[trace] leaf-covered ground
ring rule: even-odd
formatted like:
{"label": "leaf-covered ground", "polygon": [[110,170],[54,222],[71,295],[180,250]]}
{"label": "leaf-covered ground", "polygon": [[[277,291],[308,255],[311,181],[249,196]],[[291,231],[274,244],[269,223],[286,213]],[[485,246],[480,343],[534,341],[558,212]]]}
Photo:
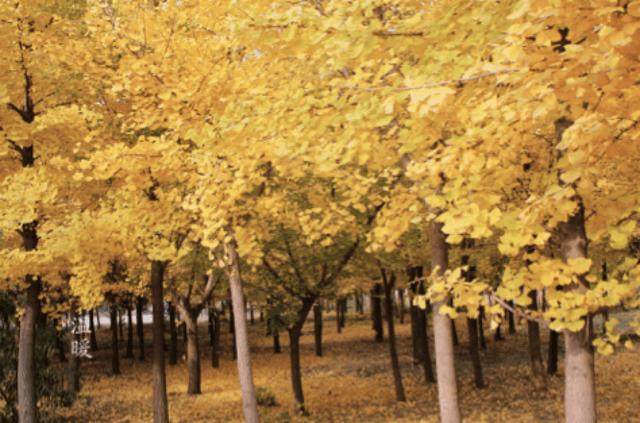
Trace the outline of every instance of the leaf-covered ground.
{"label": "leaf-covered ground", "polygon": [[[368,421],[437,422],[438,415],[436,386],[424,384],[421,368],[412,366],[409,323],[398,325],[402,370],[408,402],[396,403],[390,371],[387,345],[373,342],[370,320],[350,319],[344,332],[338,335],[333,319],[325,322],[325,357],[319,358],[313,354],[312,324],[308,321],[302,341],[302,362],[306,401],[311,414],[304,419],[291,415],[292,406],[286,334],[282,336],[283,354],[272,354],[271,337],[264,337],[264,324],[256,323],[252,328],[252,354],[256,386],[269,388],[276,396],[278,405],[274,407],[261,407],[264,422],[308,421],[319,422]],[[481,353],[487,387],[479,391],[473,387],[470,365],[462,322],[457,322],[461,341],[456,351],[461,401],[466,422],[554,422],[562,420],[563,385],[561,376],[550,377],[547,390],[537,390],[531,381],[528,364],[526,334],[522,325],[517,334],[496,343],[489,334],[487,350]],[[61,411],[66,421],[127,422],[151,421],[151,389],[150,362],[141,363],[136,360],[123,359],[121,363],[122,375],[115,377],[109,376],[108,338],[105,331],[101,337],[101,350],[94,361],[84,364],[84,385],[80,397],[72,408]],[[222,337],[223,355],[219,370],[209,366],[209,347],[203,347],[203,395],[191,396],[186,394],[186,367],[182,360],[177,366],[167,366],[170,413],[173,422],[241,421],[241,401],[235,362],[231,361],[229,335],[225,332]],[[622,350],[608,357],[598,356],[596,363],[599,419],[603,422],[640,422],[640,356],[636,347],[634,351]],[[202,327],[201,344],[206,344],[206,328]],[[562,375],[562,356],[559,364]]]}

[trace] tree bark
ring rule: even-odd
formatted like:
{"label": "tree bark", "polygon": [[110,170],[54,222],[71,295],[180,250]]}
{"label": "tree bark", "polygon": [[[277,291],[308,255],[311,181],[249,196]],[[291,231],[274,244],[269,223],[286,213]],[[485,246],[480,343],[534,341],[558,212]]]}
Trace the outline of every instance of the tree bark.
{"label": "tree bark", "polygon": [[322,307],[320,303],[316,302],[313,307],[314,317],[314,330],[315,348],[315,352],[316,356],[321,357],[323,356],[322,343],[322,331],[323,327],[322,314]]}
{"label": "tree bark", "polygon": [[335,304],[336,314],[336,321],[337,333],[341,334],[342,328],[342,319],[341,314],[342,316],[342,311],[341,300],[337,299]]}
{"label": "tree bark", "polygon": [[279,330],[276,328],[272,328],[273,346],[273,350],[275,354],[277,354],[281,353],[281,347],[279,334]]}
{"label": "tree bark", "polygon": [[117,309],[118,317],[118,323],[119,337],[119,341],[122,341],[124,338],[124,321],[123,314],[121,309]]}
{"label": "tree bark", "polygon": [[143,310],[143,297],[137,297],[136,304],[136,327],[138,340],[139,356],[139,361],[144,361],[145,357],[144,338],[144,333]]}
{"label": "tree bark", "polygon": [[133,347],[133,325],[132,308],[130,304],[127,305],[127,340],[125,358],[134,358]]}
{"label": "tree bark", "polygon": [[547,375],[553,375],[557,374],[558,356],[558,349],[559,333],[550,329],[549,334],[548,356],[547,365]]}
{"label": "tree bark", "polygon": [[302,304],[296,321],[293,325],[288,328],[290,343],[290,357],[291,377],[292,387],[294,395],[295,409],[298,414],[307,415],[307,410],[305,406],[302,382],[300,359],[300,338],[303,326],[308,314],[312,307],[315,301],[315,297],[307,297],[302,300]]}
{"label": "tree bark", "polygon": [[384,269],[381,269],[383,280],[383,286],[385,298],[385,305],[387,321],[388,342],[393,376],[395,386],[396,400],[400,402],[406,401],[406,398],[403,385],[398,356],[396,348],[396,343],[394,323],[393,302],[392,293],[395,280],[395,276],[393,272],[388,280]]}
{"label": "tree bark", "polygon": [[101,328],[100,313],[100,307],[98,307],[95,312],[96,316],[96,321],[98,330],[102,329]]}
{"label": "tree bark", "polygon": [[229,281],[233,308],[234,320],[234,331],[236,343],[238,372],[242,392],[243,404],[243,410],[246,423],[258,423],[259,419],[252,372],[246,321],[246,314],[244,308],[244,296],[242,288],[242,283],[240,275],[239,258],[236,249],[235,239],[225,244],[225,248],[228,262]]}
{"label": "tree bark", "polygon": [[[588,316],[582,329],[576,332],[564,330],[565,350],[565,418],[567,422],[593,423],[597,421],[594,358],[594,353],[591,344],[590,324]],[[581,199],[577,198],[578,210],[559,228],[562,235],[561,246],[564,261],[587,257],[587,241],[584,218],[584,209]],[[568,286],[569,289],[578,290],[584,289],[579,285]]]}
{"label": "tree bark", "polygon": [[[460,411],[455,366],[452,333],[452,322],[448,315],[440,314],[440,307],[448,303],[448,299],[433,304],[433,317],[438,393],[441,423],[460,423],[462,419]],[[433,222],[431,227],[430,234],[432,268],[437,269],[437,275],[442,276],[448,267],[448,247],[442,229],[442,224]]]}
{"label": "tree bark", "polygon": [[220,348],[220,317],[217,311],[213,305],[209,310],[212,329],[211,336],[211,366],[214,368],[219,368],[220,364],[220,358],[219,354]]}
{"label": "tree bark", "polygon": [[96,332],[94,324],[94,310],[92,309],[90,310],[89,311],[89,320],[90,338],[90,342],[91,350],[94,352],[98,350],[98,346],[97,341]]}
{"label": "tree bark", "polygon": [[191,395],[196,395],[201,393],[201,368],[198,336],[197,323],[198,316],[200,310],[186,310],[186,313],[183,313],[184,317],[184,321],[187,329],[187,355],[188,383],[188,388],[187,393]]}
{"label": "tree bark", "polygon": [[482,307],[481,305],[479,309],[478,324],[478,331],[479,343],[480,347],[483,351],[487,349],[486,340],[484,332],[484,320],[485,314],[483,305]]}
{"label": "tree bark", "polygon": [[467,318],[467,325],[469,337],[469,351],[474,373],[474,383],[477,388],[484,388],[485,386],[478,348],[479,341],[478,334],[478,324],[476,319]]}
{"label": "tree bark", "polygon": [[[542,353],[542,345],[540,335],[540,328],[538,322],[527,319],[528,345],[531,371],[533,376],[534,382],[538,388],[542,388],[546,387],[547,383]],[[538,309],[537,300],[537,291],[530,291],[529,296],[531,303],[529,307],[530,310],[535,311]]]}
{"label": "tree bark", "polygon": [[115,304],[110,304],[110,319],[111,341],[111,355],[112,375],[120,375],[119,351],[119,347],[118,318],[118,313],[117,308]]}
{"label": "tree bark", "polygon": [[373,325],[375,333],[375,342],[384,342],[384,335],[383,328],[382,315],[381,296],[383,293],[382,285],[379,283],[375,283],[371,295],[372,311]]}
{"label": "tree bark", "polygon": [[168,303],[169,321],[170,338],[169,351],[169,359],[168,361],[171,366],[177,364],[178,351],[178,346],[176,320],[176,313],[175,306],[170,302]]}
{"label": "tree bark", "polygon": [[153,409],[154,423],[169,423],[168,405],[166,387],[166,377],[164,343],[164,296],[163,292],[164,274],[166,267],[166,262],[154,260],[151,263],[151,284],[153,316],[153,364],[152,368],[153,380]]}
{"label": "tree bark", "polygon": [[[516,325],[514,313],[509,310],[507,310],[508,320],[508,332],[511,336],[512,335],[516,333]],[[514,304],[513,301],[510,301],[510,305],[513,309]]]}
{"label": "tree bark", "polygon": [[399,303],[399,322],[400,324],[404,324],[405,314],[404,291],[404,289],[398,289]]}

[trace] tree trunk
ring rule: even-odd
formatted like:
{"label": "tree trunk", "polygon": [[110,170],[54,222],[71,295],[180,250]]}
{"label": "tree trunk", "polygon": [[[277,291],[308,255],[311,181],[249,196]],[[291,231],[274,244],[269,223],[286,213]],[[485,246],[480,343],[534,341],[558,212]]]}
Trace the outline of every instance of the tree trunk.
{"label": "tree trunk", "polygon": [[547,367],[547,375],[554,375],[557,373],[558,355],[558,349],[559,333],[550,329],[549,334],[548,356]]}
{"label": "tree trunk", "polygon": [[322,346],[322,331],[323,327],[322,314],[322,307],[320,303],[316,302],[313,307],[314,319],[314,328],[315,348],[315,352],[316,356],[320,357],[323,355]]}
{"label": "tree trunk", "polygon": [[250,321],[251,325],[253,325],[255,324],[254,309],[252,304],[249,304],[249,309]]}
{"label": "tree trunk", "polygon": [[209,310],[211,322],[212,329],[211,338],[211,366],[214,368],[219,368],[220,364],[220,359],[219,355],[220,347],[220,318],[218,312],[213,305]]}
{"label": "tree trunk", "polygon": [[[80,356],[77,354],[71,354],[67,369],[68,373],[68,383],[67,390],[75,400],[77,393],[81,390],[80,371]],[[81,342],[81,334],[72,332],[71,335],[76,343]],[[72,318],[74,322],[78,323],[78,316],[74,312]]]}
{"label": "tree trunk", "polygon": [[229,281],[233,308],[234,320],[234,330],[237,352],[237,363],[243,401],[243,408],[245,423],[259,423],[259,418],[251,365],[249,344],[246,321],[246,314],[244,308],[244,298],[240,273],[239,259],[237,254],[235,240],[225,244],[228,265]]}
{"label": "tree trunk", "polygon": [[[564,330],[565,348],[565,418],[567,422],[593,423],[597,421],[595,383],[594,354],[591,344],[591,337],[589,331],[590,324],[587,317],[582,329],[577,332]],[[578,210],[559,228],[562,235],[561,248],[564,261],[587,257],[587,240],[584,222],[584,208],[580,199],[576,199],[578,203]],[[577,291],[583,289],[578,285],[567,287]]]}
{"label": "tree trunk", "polygon": [[497,327],[494,336],[494,341],[500,341],[504,339],[501,332],[502,323],[499,323]]}
{"label": "tree trunk", "polygon": [[281,347],[279,334],[279,330],[276,328],[272,328],[273,346],[274,353],[278,354],[281,353]]}
{"label": "tree trunk", "polygon": [[[58,329],[58,323],[59,325],[58,319],[54,320],[55,336],[55,343],[58,355],[59,362],[66,362],[67,360],[65,352],[65,347],[64,332]],[[8,321],[6,323],[6,327],[10,327]]]}
{"label": "tree trunk", "polygon": [[98,346],[97,341],[96,332],[94,324],[94,310],[92,309],[90,310],[89,311],[89,319],[90,339],[90,343],[91,351],[95,352],[96,351],[98,350]]}
{"label": "tree trunk", "polygon": [[454,346],[458,346],[459,344],[459,340],[457,332],[456,324],[454,319],[449,319],[450,321],[450,329],[452,333],[452,341]]}
{"label": "tree trunk", "polygon": [[[441,423],[461,423],[461,416],[458,398],[458,393],[454,358],[452,322],[448,315],[440,313],[440,307],[448,303],[447,299],[433,304],[433,317],[438,393]],[[442,276],[448,267],[448,247],[442,229],[442,223],[432,223],[430,240],[432,247],[431,261],[433,269],[437,269],[437,275]]]}
{"label": "tree trunk", "polygon": [[[546,387],[547,382],[542,353],[542,345],[540,335],[540,328],[538,322],[527,320],[528,344],[528,348],[530,360],[530,365],[534,383],[538,389]],[[537,302],[537,291],[530,291],[529,296],[531,303],[529,306],[529,310],[535,311],[538,309]]]}
{"label": "tree trunk", "polygon": [[168,303],[169,321],[170,338],[169,353],[169,359],[168,361],[171,366],[177,364],[178,354],[178,346],[176,320],[176,313],[175,306],[170,302]]}
{"label": "tree trunk", "polygon": [[303,415],[307,413],[305,407],[301,373],[299,344],[300,330],[296,329],[289,329],[290,349],[290,365],[291,379],[294,396],[296,412]]}
{"label": "tree trunk", "polygon": [[395,283],[395,275],[392,273],[388,281],[387,279],[385,270],[381,269],[383,280],[383,285],[385,297],[385,305],[387,321],[388,342],[393,376],[395,386],[396,400],[402,402],[406,401],[402,378],[396,346],[395,330],[394,325],[393,300],[392,296],[394,281]]}
{"label": "tree trunk", "polygon": [[98,330],[102,329],[101,328],[100,313],[100,307],[99,307],[97,308],[96,309],[96,313],[95,311],[96,317],[96,321]]}
{"label": "tree trunk", "polygon": [[119,341],[122,341],[124,338],[124,321],[123,314],[121,309],[118,309],[118,323],[119,337]]}
{"label": "tree trunk", "polygon": [[128,358],[134,358],[133,347],[133,324],[132,309],[131,305],[127,305],[127,341],[125,357]]}
{"label": "tree trunk", "polygon": [[404,324],[405,314],[404,291],[403,289],[398,289],[399,303],[399,322],[400,324]]}
{"label": "tree trunk", "polygon": [[422,362],[424,373],[425,378],[425,382],[432,383],[436,383],[436,378],[433,369],[431,359],[431,355],[429,345],[428,333],[427,332],[428,320],[429,304],[427,304],[427,308],[423,311],[420,311],[424,317],[423,333],[422,337],[424,343],[422,351],[423,351]]}
{"label": "tree trunk", "polygon": [[335,304],[336,312],[336,321],[337,333],[341,334],[342,328],[342,319],[341,315],[342,313],[341,300],[337,299]]}
{"label": "tree trunk", "polygon": [[138,340],[139,356],[139,361],[144,361],[145,357],[144,340],[144,333],[143,310],[143,297],[138,297],[136,303],[136,327]]}
{"label": "tree trunk", "polygon": [[479,310],[478,325],[478,329],[479,343],[480,347],[482,350],[486,350],[487,348],[485,336],[484,331],[484,319],[485,315],[484,308],[483,306],[480,306]]}
{"label": "tree trunk", "polygon": [[[27,286],[23,312],[20,322],[18,353],[17,383],[18,413],[20,423],[33,423],[38,421],[36,385],[35,374],[36,366],[35,359],[36,337],[36,324],[40,316],[40,302],[39,298],[40,288],[40,282],[38,278],[28,274],[25,279]],[[22,238],[24,251],[31,251],[37,248],[38,239],[36,230],[37,222],[23,224],[20,233]],[[31,163],[33,159],[32,147],[29,151]],[[25,157],[23,152],[23,166],[25,162]]]}
{"label": "tree trunk", "polygon": [[153,364],[152,368],[153,380],[153,407],[154,423],[169,423],[168,405],[166,387],[166,377],[164,343],[164,299],[163,290],[164,274],[167,263],[155,260],[151,264],[151,284],[153,315]]}
{"label": "tree trunk", "polygon": [[474,373],[474,381],[476,388],[484,388],[485,384],[484,383],[482,370],[478,348],[479,341],[478,336],[478,323],[476,319],[467,318],[467,324],[469,339],[469,351]]}
{"label": "tree trunk", "polygon": [[[512,335],[516,333],[516,326],[515,317],[513,312],[509,310],[507,310],[508,320],[508,332],[511,336]],[[514,305],[513,301],[510,301],[510,305],[513,309]]]}
{"label": "tree trunk", "polygon": [[373,289],[371,293],[372,311],[373,325],[375,333],[375,342],[384,342],[384,335],[383,328],[382,315],[381,296],[383,293],[382,285],[379,283],[375,283]]}
{"label": "tree trunk", "polygon": [[183,313],[185,323],[187,330],[187,349],[186,349],[188,376],[188,388],[187,393],[191,395],[196,395],[201,393],[201,368],[198,335],[197,326],[197,322],[199,311],[189,310],[184,310],[187,312]]}
{"label": "tree trunk", "polygon": [[119,350],[119,346],[118,319],[118,313],[117,308],[114,304],[110,304],[110,319],[111,341],[111,355],[112,375],[120,375]]}

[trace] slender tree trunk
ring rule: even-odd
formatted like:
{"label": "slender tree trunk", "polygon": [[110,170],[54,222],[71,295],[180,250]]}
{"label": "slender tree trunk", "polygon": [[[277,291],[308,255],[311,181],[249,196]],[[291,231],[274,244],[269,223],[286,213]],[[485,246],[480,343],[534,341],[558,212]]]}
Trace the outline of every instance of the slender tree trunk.
{"label": "slender tree trunk", "polygon": [[89,311],[89,320],[90,338],[90,342],[91,350],[95,352],[96,351],[98,350],[97,340],[95,327],[94,324],[94,310],[92,309],[90,310]]}
{"label": "slender tree trunk", "polygon": [[244,308],[244,296],[240,274],[239,259],[237,254],[235,241],[233,240],[225,245],[229,269],[229,281],[233,307],[234,318],[234,331],[236,340],[238,373],[242,392],[243,404],[243,408],[245,423],[259,423],[259,418],[251,365],[249,344],[246,321],[246,314]]}
{"label": "slender tree trunk", "polygon": [[132,309],[131,305],[127,305],[127,341],[125,358],[134,358],[133,347],[133,324]]}
{"label": "slender tree trunk", "polygon": [[145,357],[144,340],[144,333],[143,310],[143,297],[137,297],[136,304],[136,327],[138,340],[139,356],[139,361],[144,361]]}
{"label": "slender tree trunk", "polygon": [[276,328],[272,328],[273,346],[274,353],[277,354],[281,353],[281,347],[279,334],[279,330]]}
{"label": "slender tree trunk", "polygon": [[117,308],[114,304],[110,304],[110,319],[111,341],[111,355],[112,375],[120,375],[119,351],[119,347],[118,318],[118,313]]}
{"label": "slender tree trunk", "polygon": [[[36,276],[28,275],[25,279],[27,286],[24,304],[24,308],[20,323],[18,351],[17,385],[18,413],[20,423],[34,423],[38,421],[37,399],[35,375],[36,367],[35,359],[36,337],[36,324],[40,317],[40,302],[39,298],[40,288],[40,281]],[[37,222],[23,224],[20,231],[24,251],[31,251],[37,248],[38,239],[36,230]],[[24,147],[23,160],[23,166],[29,158],[33,164],[33,148]],[[25,154],[31,155],[27,158]]]}
{"label": "slender tree trunk", "polygon": [[404,293],[404,289],[398,289],[399,303],[399,322],[400,324],[404,324],[405,316],[405,312]]}
{"label": "slender tree trunk", "polygon": [[346,317],[348,313],[348,303],[347,298],[343,298],[340,302],[341,309],[340,320],[340,325],[342,329],[344,329],[346,325]]}
{"label": "slender tree trunk", "polygon": [[251,325],[253,325],[255,324],[254,309],[252,304],[249,304],[249,309],[250,321]]}
{"label": "slender tree trunk", "polygon": [[341,315],[342,313],[341,300],[337,299],[335,304],[336,312],[336,321],[337,333],[341,333],[342,329],[342,319]]}
{"label": "slender tree trunk", "polygon": [[177,364],[178,354],[178,346],[176,320],[176,313],[175,306],[170,302],[168,303],[169,321],[170,338],[169,353],[169,359],[168,361],[171,366]]}
{"label": "slender tree trunk", "polygon": [[[460,411],[454,357],[451,320],[448,315],[440,313],[440,308],[447,303],[447,299],[433,304],[433,319],[438,390],[441,423],[458,423],[462,421]],[[431,259],[433,268],[437,270],[437,275],[442,276],[448,267],[448,247],[442,229],[442,223],[432,223],[430,238],[432,248]]]}
{"label": "slender tree trunk", "polygon": [[390,355],[393,376],[395,386],[396,400],[402,402],[406,401],[402,378],[396,346],[395,330],[394,325],[393,300],[392,296],[395,279],[393,272],[388,280],[384,269],[381,269],[383,280],[383,286],[385,298],[385,305],[387,320],[387,324],[388,340]]}
{"label": "slender tree trunk", "polygon": [[314,328],[315,348],[315,352],[316,356],[320,357],[323,355],[322,344],[322,331],[323,327],[322,314],[322,307],[320,303],[316,302],[313,307],[314,317]]}
{"label": "slender tree trunk", "polygon": [[558,357],[558,349],[559,333],[550,329],[549,334],[548,356],[547,365],[547,375],[554,375],[557,373]]}
{"label": "slender tree trunk", "polygon": [[455,319],[449,319],[450,321],[450,329],[452,333],[452,341],[454,346],[458,346],[459,344],[459,339],[455,322]]}
{"label": "slender tree trunk", "polygon": [[118,309],[118,323],[119,337],[119,341],[122,341],[124,338],[124,322],[123,313],[121,309]]}
{"label": "slender tree trunk", "polygon": [[[513,336],[516,332],[516,325],[514,313],[509,310],[507,310],[508,320],[508,333]],[[514,305],[513,301],[510,301],[510,305],[513,309]]]}
{"label": "slender tree trunk", "polygon": [[478,324],[476,319],[467,318],[467,325],[469,337],[469,348],[470,356],[472,363],[474,374],[474,381],[476,388],[485,388],[482,369],[478,348],[479,341],[478,334]]}
{"label": "slender tree trunk", "polygon": [[153,364],[152,368],[153,380],[153,407],[154,423],[169,423],[169,418],[166,385],[165,353],[164,348],[164,296],[163,292],[164,274],[167,263],[155,260],[151,264],[151,283],[153,318]]}
{"label": "slender tree trunk", "polygon": [[432,365],[431,355],[430,351],[428,334],[427,332],[428,320],[429,304],[427,304],[427,308],[423,311],[421,310],[424,316],[425,322],[423,326],[423,330],[424,332],[422,337],[424,341],[422,362],[424,373],[425,378],[425,382],[431,383],[435,383],[436,379]]}
{"label": "slender tree trunk", "polygon": [[[592,423],[597,422],[594,358],[594,353],[591,343],[590,324],[588,316],[583,327],[579,332],[564,330],[565,350],[565,418],[567,422]],[[562,255],[565,261],[587,257],[587,240],[584,222],[584,208],[580,199],[576,199],[578,203],[578,210],[559,228],[562,235],[561,246]],[[575,290],[583,290],[578,284],[567,288]]]}
{"label": "slender tree trunk", "polygon": [[372,309],[373,325],[375,333],[375,342],[384,342],[384,335],[383,328],[382,315],[381,296],[383,293],[382,285],[379,283],[375,283],[371,295]]}
{"label": "slender tree trunk", "polygon": [[494,341],[500,341],[504,339],[501,332],[502,323],[499,323],[497,327],[494,336]]}
{"label": "slender tree trunk", "polygon": [[[80,368],[81,364],[79,355],[76,354],[72,354],[68,363],[68,385],[67,390],[75,400],[77,393],[81,390],[80,372]],[[82,336],[78,333],[72,333],[71,335],[74,339],[75,342],[80,342]],[[77,322],[78,318],[75,312],[72,319]]]}
{"label": "slender tree trunk", "polygon": [[[67,360],[65,352],[65,345],[64,334],[63,330],[58,329],[58,323],[59,325],[58,319],[54,320],[55,335],[55,342],[58,355],[59,362],[66,362]],[[9,323],[6,321],[6,327],[9,327]]]}
{"label": "slender tree trunk", "polygon": [[188,387],[187,393],[191,395],[196,395],[201,393],[201,368],[198,335],[197,326],[197,322],[199,311],[185,310],[184,316],[184,320],[187,330],[187,351]]}
{"label": "slender tree trunk", "polygon": [[97,307],[95,313],[96,317],[97,329],[99,330],[101,329],[100,312],[100,307]]}
{"label": "slender tree trunk", "polygon": [[221,330],[220,325],[220,317],[217,311],[213,305],[210,309],[210,314],[212,322],[212,327],[211,346],[212,350],[211,355],[211,366],[214,368],[219,368],[220,364],[220,359],[219,355],[220,347],[220,334]]}
{"label": "slender tree trunk", "polygon": [[484,332],[484,319],[485,315],[484,308],[483,306],[480,306],[479,310],[478,325],[478,329],[479,343],[480,347],[482,350],[486,350],[487,348],[486,340]]}
{"label": "slender tree trunk", "polygon": [[[540,328],[538,322],[527,320],[528,342],[528,348],[530,360],[530,366],[534,381],[538,388],[545,388],[547,383],[542,353],[542,345],[540,335]],[[537,300],[537,291],[530,291],[529,296],[531,303],[529,307],[530,310],[535,311],[538,309]]]}
{"label": "slender tree trunk", "polygon": [[305,406],[300,363],[300,344],[299,346],[300,331],[296,329],[289,329],[290,349],[290,365],[291,379],[294,396],[296,412],[303,415],[307,414]]}

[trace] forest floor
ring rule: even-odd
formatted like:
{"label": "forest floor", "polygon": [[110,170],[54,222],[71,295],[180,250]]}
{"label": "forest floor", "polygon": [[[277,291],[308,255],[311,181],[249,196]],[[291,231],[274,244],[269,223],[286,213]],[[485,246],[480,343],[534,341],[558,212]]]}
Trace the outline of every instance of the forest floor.
{"label": "forest floor", "polygon": [[[325,320],[323,357],[314,356],[312,318],[307,323],[302,341],[303,381],[306,403],[311,415],[304,418],[292,416],[293,403],[290,385],[287,336],[282,334],[282,354],[273,354],[271,337],[264,336],[265,328],[263,322],[251,326],[252,358],[256,386],[267,388],[276,395],[278,406],[260,408],[263,422],[303,421],[308,422],[438,422],[437,390],[435,384],[425,384],[422,370],[412,364],[409,323],[397,325],[398,339],[403,378],[408,402],[396,403],[387,343],[374,343],[370,320],[351,317],[342,333],[337,333],[334,320]],[[462,410],[467,422],[555,422],[563,420],[562,354],[560,358],[558,376],[549,377],[547,389],[536,389],[530,377],[526,333],[523,325],[518,326],[518,333],[496,342],[491,334],[487,334],[487,350],[480,353],[487,387],[479,390],[474,387],[463,322],[458,321],[460,344],[455,350]],[[83,422],[151,422],[151,368],[149,355],[146,362],[128,359],[121,359],[121,376],[109,376],[110,367],[107,329],[100,332],[101,349],[92,361],[83,363],[83,389],[73,407],[60,410],[62,420]],[[168,392],[170,415],[173,422],[221,422],[242,420],[242,407],[235,362],[231,360],[230,336],[225,330],[221,336],[222,352],[220,369],[211,368],[206,326],[201,326],[202,357],[202,394],[197,396],[186,395],[187,371],[183,360],[174,366],[167,366]],[[640,357],[637,346],[635,350],[621,350],[610,356],[596,356],[596,366],[599,421],[604,422],[640,422]],[[145,328],[146,335],[150,337],[151,328]],[[546,334],[543,340],[546,349]]]}

